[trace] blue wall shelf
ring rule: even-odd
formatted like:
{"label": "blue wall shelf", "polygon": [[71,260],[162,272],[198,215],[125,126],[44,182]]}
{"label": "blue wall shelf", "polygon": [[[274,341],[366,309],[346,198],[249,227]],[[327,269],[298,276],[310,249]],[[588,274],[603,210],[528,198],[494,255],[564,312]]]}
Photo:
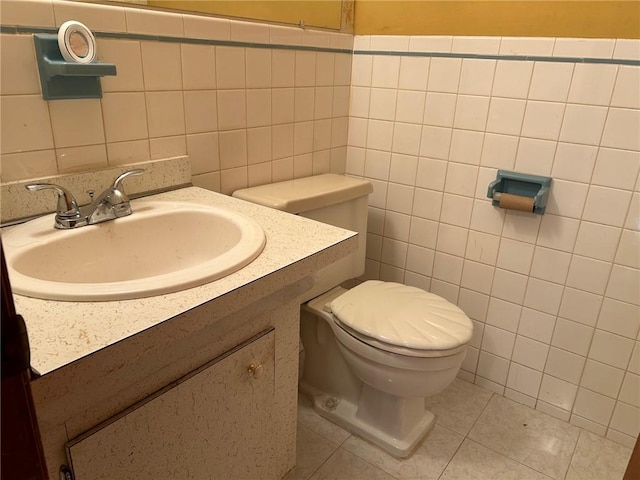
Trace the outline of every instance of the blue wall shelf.
{"label": "blue wall shelf", "polygon": [[63,59],[58,46],[57,35],[51,34],[34,34],[34,40],[43,96],[44,100],[102,98],[102,92],[100,77],[117,75],[116,66],[112,64],[96,62],[84,64],[69,62]]}

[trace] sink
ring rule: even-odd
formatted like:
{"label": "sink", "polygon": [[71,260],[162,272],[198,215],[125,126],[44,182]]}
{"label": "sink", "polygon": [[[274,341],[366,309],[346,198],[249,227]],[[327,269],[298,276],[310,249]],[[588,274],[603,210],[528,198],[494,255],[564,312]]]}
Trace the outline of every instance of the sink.
{"label": "sink", "polygon": [[260,225],[248,217],[226,209],[194,203],[142,199],[132,202],[133,214],[113,221],[69,230],[57,230],[53,228],[53,214],[14,227],[3,234],[2,239],[13,292],[18,294],[43,299],[73,301],[102,301],[134,299],[179,291],[217,280],[246,266],[262,252],[265,244],[265,235]]}

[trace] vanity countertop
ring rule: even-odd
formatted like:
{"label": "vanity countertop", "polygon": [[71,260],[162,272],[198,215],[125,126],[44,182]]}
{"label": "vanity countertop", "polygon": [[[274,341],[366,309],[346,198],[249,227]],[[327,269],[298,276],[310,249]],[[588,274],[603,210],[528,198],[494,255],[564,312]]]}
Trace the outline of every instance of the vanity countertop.
{"label": "vanity countertop", "polygon": [[[173,293],[132,300],[100,302],[69,302],[44,300],[14,295],[17,312],[23,316],[27,325],[31,350],[31,366],[43,376],[142,332],[204,304],[210,307],[211,316],[208,321],[223,317],[302,279],[354,250],[358,244],[356,233],[264,207],[196,187],[189,187],[148,197],[155,200],[186,201],[223,207],[251,217],[261,225],[267,237],[266,245],[261,255],[244,268],[219,280],[200,286]],[[202,325],[177,325],[176,329],[197,331]],[[131,204],[135,216],[136,200]]]}

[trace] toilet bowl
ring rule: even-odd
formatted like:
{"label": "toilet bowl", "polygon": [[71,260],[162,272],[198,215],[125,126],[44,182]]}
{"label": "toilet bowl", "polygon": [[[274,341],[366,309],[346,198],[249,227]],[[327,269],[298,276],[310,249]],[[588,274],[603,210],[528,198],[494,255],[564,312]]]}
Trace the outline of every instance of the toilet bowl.
{"label": "toilet bowl", "polygon": [[376,444],[394,456],[405,458],[413,452],[434,423],[434,415],[425,409],[425,397],[440,392],[453,381],[464,359],[466,347],[472,336],[472,323],[462,310],[440,297],[417,288],[389,282],[367,281],[349,290],[339,286],[347,280],[357,278],[364,273],[368,211],[367,198],[373,189],[371,183],[365,180],[332,174],[326,174],[234,191],[234,197],[358,232],[359,238],[358,248],[346,257],[319,271],[311,273],[313,287],[301,301],[301,338],[304,349],[304,364],[300,381],[300,391],[312,397],[315,409],[321,415]]}
{"label": "toilet bowl", "polygon": [[299,390],[313,398],[314,407],[321,415],[376,444],[392,455],[403,458],[411,454],[433,425],[434,415],[425,409],[424,398],[441,391],[453,381],[465,356],[466,346],[471,337],[471,322],[461,310],[439,297],[416,288],[389,282],[369,281],[349,290],[338,287],[304,305],[301,317],[301,335],[305,350],[305,363]]}

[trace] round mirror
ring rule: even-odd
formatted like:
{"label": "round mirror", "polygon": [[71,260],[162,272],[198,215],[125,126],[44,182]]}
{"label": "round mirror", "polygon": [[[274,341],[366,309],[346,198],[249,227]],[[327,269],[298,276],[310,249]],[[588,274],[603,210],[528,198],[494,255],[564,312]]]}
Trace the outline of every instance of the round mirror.
{"label": "round mirror", "polygon": [[67,21],[60,26],[58,33],[58,44],[62,55],[64,59],[70,62],[81,63],[89,63],[96,59],[96,48],[95,39],[92,33],[86,26],[79,22],[73,21]]}

